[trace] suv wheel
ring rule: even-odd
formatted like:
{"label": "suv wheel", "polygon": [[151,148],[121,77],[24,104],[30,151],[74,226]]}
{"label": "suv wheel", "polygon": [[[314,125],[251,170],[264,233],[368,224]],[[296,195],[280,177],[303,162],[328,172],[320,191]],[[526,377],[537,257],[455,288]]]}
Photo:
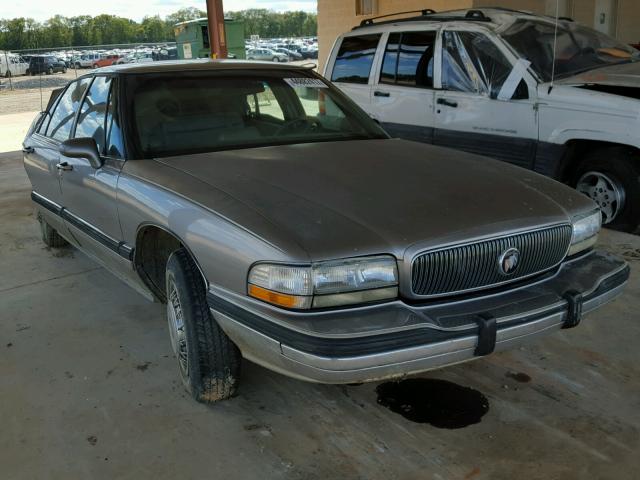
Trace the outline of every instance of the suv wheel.
{"label": "suv wheel", "polygon": [[180,374],[185,387],[198,402],[211,403],[232,397],[236,392],[240,374],[241,354],[237,347],[221,329],[211,314],[206,301],[206,291],[198,269],[185,249],[179,249],[170,255],[166,268],[166,296],[167,300],[166,311],[172,349],[177,360]]}
{"label": "suv wheel", "polygon": [[63,237],[40,216],[38,216],[38,219],[40,226],[42,240],[47,247],[58,248],[62,248],[68,246],[69,244]]}
{"label": "suv wheel", "polygon": [[47,70],[47,75],[49,75],[53,74],[53,68],[51,67],[50,66]]}
{"label": "suv wheel", "polygon": [[586,156],[574,175],[573,184],[577,190],[588,196],[597,203],[601,210],[603,223],[614,229],[629,232],[634,232],[640,224],[640,155],[624,147],[611,147],[593,151]]}

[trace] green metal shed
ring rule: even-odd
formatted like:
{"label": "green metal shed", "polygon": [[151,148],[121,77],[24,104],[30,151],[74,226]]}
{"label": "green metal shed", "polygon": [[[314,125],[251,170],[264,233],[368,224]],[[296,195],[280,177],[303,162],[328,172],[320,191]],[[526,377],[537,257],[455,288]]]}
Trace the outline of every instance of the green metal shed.
{"label": "green metal shed", "polygon": [[[210,56],[211,51],[209,41],[207,18],[193,20],[179,23],[174,26],[174,30],[177,46],[177,54],[179,59],[206,58]],[[245,48],[244,21],[225,18],[225,34],[228,53],[233,54],[237,59],[245,59]]]}

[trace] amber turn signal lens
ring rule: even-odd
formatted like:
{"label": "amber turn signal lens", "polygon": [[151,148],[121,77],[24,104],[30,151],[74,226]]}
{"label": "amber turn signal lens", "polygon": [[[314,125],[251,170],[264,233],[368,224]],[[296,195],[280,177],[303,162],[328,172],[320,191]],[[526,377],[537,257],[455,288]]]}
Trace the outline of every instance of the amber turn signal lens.
{"label": "amber turn signal lens", "polygon": [[249,295],[253,297],[275,305],[287,308],[308,309],[311,303],[311,297],[291,295],[272,291],[249,283]]}

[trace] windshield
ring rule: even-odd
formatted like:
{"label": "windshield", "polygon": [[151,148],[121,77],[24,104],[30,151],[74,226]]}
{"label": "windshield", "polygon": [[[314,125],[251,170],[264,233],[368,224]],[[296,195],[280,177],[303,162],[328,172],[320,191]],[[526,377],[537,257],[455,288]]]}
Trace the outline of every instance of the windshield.
{"label": "windshield", "polygon": [[[602,33],[575,23],[562,21],[558,24],[555,70],[556,78],[566,77],[596,68],[609,65],[634,61],[638,60],[638,51]],[[502,38],[509,43],[521,57],[531,62],[531,67],[544,82],[551,81],[553,62],[554,40],[554,24],[546,22],[531,20],[519,20],[502,33]]]}
{"label": "windshield", "polygon": [[150,158],[211,151],[288,144],[387,137],[380,127],[341,93],[310,72],[300,71],[281,71],[256,74],[252,72],[240,74],[233,72],[212,73],[208,72],[173,72],[165,74],[135,75],[128,78],[127,97],[131,102],[133,142],[142,158]]}

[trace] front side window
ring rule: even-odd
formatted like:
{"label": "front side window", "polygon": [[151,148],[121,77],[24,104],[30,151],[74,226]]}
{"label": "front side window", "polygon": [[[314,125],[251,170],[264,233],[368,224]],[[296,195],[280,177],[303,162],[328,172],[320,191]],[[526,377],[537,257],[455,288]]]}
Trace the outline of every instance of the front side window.
{"label": "front side window", "polygon": [[78,119],[75,134],[76,138],[88,137],[93,138],[96,142],[99,152],[103,153],[105,142],[105,122],[107,109],[107,105],[111,80],[109,77],[104,77],[100,76],[95,78],[82,105]]}
{"label": "front side window", "polygon": [[543,81],[547,82],[551,80],[552,72],[555,66],[556,78],[566,77],[596,68],[614,64],[634,62],[639,60],[638,51],[602,33],[573,22],[560,22],[557,31],[556,53],[554,65],[554,38],[555,28],[554,24],[532,20],[518,20],[503,33],[502,37],[522,58],[531,62],[531,67]]}
{"label": "front side window", "polygon": [[381,83],[397,84],[403,86],[433,88],[433,62],[436,36],[436,32],[428,31],[414,32],[394,33],[390,35],[385,53],[380,79]]}
{"label": "front side window", "polygon": [[443,89],[487,95],[496,98],[512,69],[512,65],[492,41],[485,35],[480,33],[447,31],[443,34],[442,85]]}
{"label": "front side window", "polygon": [[381,35],[379,34],[372,34],[354,37],[345,37],[342,42],[337,55],[334,66],[331,80],[335,82],[353,83],[360,84],[367,84],[379,40]]}
{"label": "front side window", "polygon": [[70,84],[58,102],[53,113],[46,132],[46,136],[62,141],[66,140],[70,137],[71,130],[77,109],[90,82],[90,78],[84,78]]}
{"label": "front side window", "polygon": [[131,115],[133,156],[147,158],[274,145],[380,138],[387,138],[386,134],[361,110],[336,89],[314,75],[306,72],[279,71],[256,75],[222,75],[205,72],[200,73],[140,75],[127,76],[126,98],[130,102],[126,109]]}

